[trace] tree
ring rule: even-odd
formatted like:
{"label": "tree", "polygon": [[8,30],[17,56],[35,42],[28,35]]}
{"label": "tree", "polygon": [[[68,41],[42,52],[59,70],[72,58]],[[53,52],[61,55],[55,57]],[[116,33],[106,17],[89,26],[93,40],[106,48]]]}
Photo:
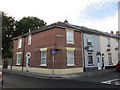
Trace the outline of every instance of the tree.
{"label": "tree", "polygon": [[12,41],[13,43],[12,38],[15,37],[16,37],[22,34],[24,34],[28,32],[29,32],[30,29],[31,31],[39,28],[40,27],[45,26],[43,25],[47,25],[45,24],[47,23],[42,20],[36,17],[24,17],[19,21],[14,21],[16,20],[12,17],[8,16],[7,15],[3,13],[2,18],[2,49],[3,47],[2,54],[2,58],[12,58],[13,54],[12,50],[13,48]]}
{"label": "tree", "polygon": [[3,47],[2,54],[2,58],[11,58],[12,56],[12,43],[11,45],[13,35],[15,28],[14,29],[15,25],[15,21],[13,17],[10,17],[3,13],[2,18],[2,49]]}
{"label": "tree", "polygon": [[29,29],[31,31],[39,28],[40,27],[47,25],[45,24],[47,23],[42,20],[36,17],[30,16],[32,17],[28,16],[30,17],[23,17],[20,21],[16,21],[16,32],[14,32],[14,37],[18,36],[22,34],[24,34],[28,32],[29,32]]}

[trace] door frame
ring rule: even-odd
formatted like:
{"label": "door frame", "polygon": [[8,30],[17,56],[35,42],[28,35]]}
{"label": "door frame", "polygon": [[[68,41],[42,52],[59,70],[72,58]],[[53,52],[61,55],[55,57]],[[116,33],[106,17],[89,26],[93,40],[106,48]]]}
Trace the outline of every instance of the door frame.
{"label": "door frame", "polygon": [[31,57],[31,56],[30,52],[27,52],[26,55],[26,71],[29,71],[28,59],[32,58]]}

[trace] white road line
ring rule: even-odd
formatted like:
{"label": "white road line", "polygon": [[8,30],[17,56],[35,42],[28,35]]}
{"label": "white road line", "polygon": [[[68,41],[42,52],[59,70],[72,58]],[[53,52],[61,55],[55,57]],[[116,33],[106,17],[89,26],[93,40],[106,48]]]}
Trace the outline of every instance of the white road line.
{"label": "white road line", "polygon": [[120,80],[119,82],[120,79],[111,79],[113,80],[108,80],[100,83],[108,84],[112,84],[113,81],[115,85],[120,85]]}

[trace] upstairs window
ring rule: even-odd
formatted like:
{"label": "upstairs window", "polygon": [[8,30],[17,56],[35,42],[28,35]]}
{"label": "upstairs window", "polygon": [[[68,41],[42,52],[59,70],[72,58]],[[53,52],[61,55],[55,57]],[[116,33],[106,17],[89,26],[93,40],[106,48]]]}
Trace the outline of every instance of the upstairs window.
{"label": "upstairs window", "polygon": [[66,30],[66,34],[67,38],[66,36],[67,40],[67,44],[68,43],[74,44],[74,31],[72,30]]}
{"label": "upstairs window", "polygon": [[116,40],[116,47],[118,47],[118,40]]}
{"label": "upstairs window", "polygon": [[28,38],[28,45],[32,44],[31,43],[31,35],[29,35]]}
{"label": "upstairs window", "polygon": [[18,48],[21,48],[22,44],[22,38],[18,39]]}
{"label": "upstairs window", "polygon": [[108,38],[107,40],[108,44],[107,42],[107,47],[110,47],[110,38]]}
{"label": "upstairs window", "polygon": [[87,44],[88,46],[92,46],[92,39],[88,38],[90,39],[87,39]]}

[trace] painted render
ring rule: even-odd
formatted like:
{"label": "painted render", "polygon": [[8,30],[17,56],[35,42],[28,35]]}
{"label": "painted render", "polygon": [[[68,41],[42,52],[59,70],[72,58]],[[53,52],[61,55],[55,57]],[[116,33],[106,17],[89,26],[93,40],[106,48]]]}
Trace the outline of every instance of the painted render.
{"label": "painted render", "polygon": [[[118,47],[117,44],[117,39],[115,38],[106,36],[100,35],[100,45],[101,47],[100,48],[102,53],[104,53],[105,66],[114,66],[117,64],[118,60],[118,50],[116,50],[114,49]],[[112,55],[112,63],[114,64],[110,65],[109,65],[108,54],[109,53],[113,54]],[[107,47],[107,39],[110,38],[110,47]],[[112,51],[107,51],[107,49],[110,49]]]}
{"label": "painted render", "polygon": [[[84,54],[85,66],[86,70],[91,70],[89,69],[94,70],[92,69],[97,70],[98,65],[97,60],[97,55],[96,57],[97,52],[100,52],[100,40],[99,35],[93,34],[89,34],[85,33],[83,34],[84,38]],[[90,52],[93,52],[93,65],[89,65],[88,62],[88,53],[91,49],[92,51]],[[87,39],[91,39],[92,41],[92,47],[91,45],[87,51],[85,48],[87,45]]]}

